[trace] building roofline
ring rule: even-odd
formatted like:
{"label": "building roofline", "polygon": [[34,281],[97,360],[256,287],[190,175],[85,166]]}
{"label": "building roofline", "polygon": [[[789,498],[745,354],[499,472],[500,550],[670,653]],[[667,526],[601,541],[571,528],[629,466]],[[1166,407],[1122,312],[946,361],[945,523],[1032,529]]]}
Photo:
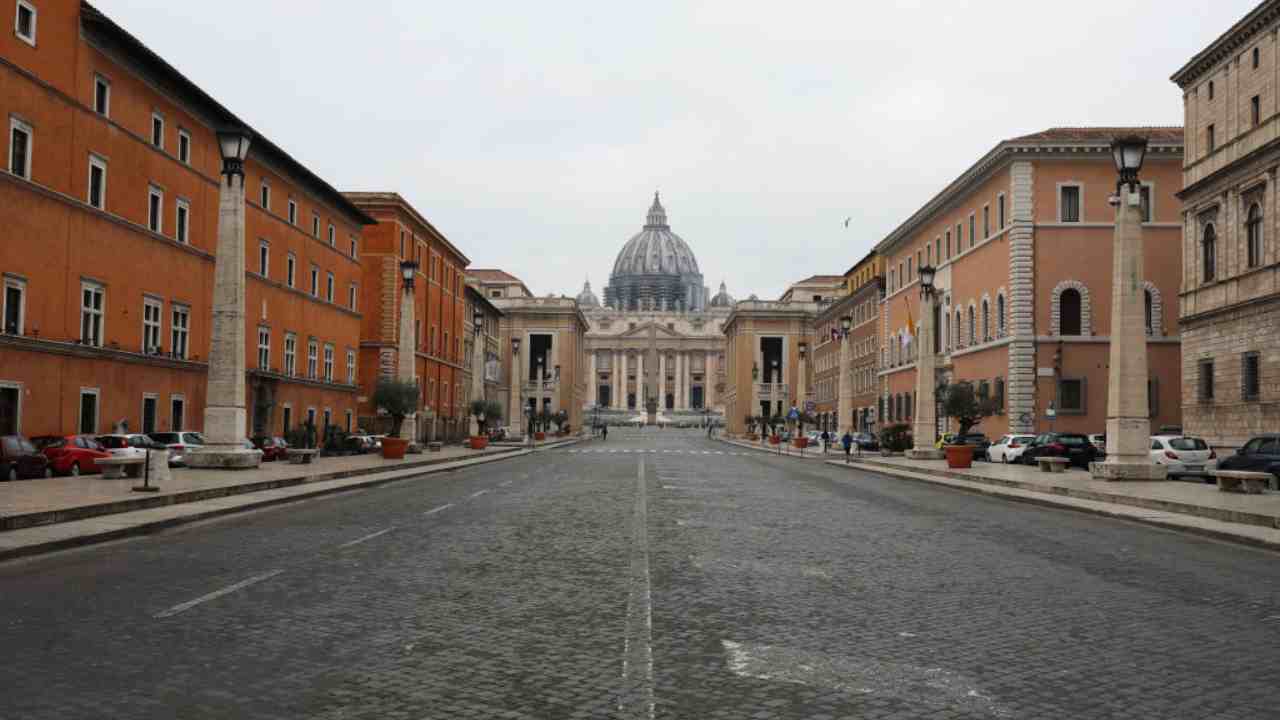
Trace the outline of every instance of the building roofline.
{"label": "building roofline", "polygon": [[412,219],[425,227],[433,236],[447,247],[461,259],[464,267],[470,264],[470,259],[459,249],[409,202],[397,192],[343,191],[344,196],[354,205],[358,207],[386,207],[402,211],[409,215]]}
{"label": "building roofline", "polygon": [[81,0],[80,25],[130,60],[135,61],[167,90],[194,106],[214,123],[230,127],[242,127],[253,132],[249,155],[261,157],[270,164],[280,166],[362,225],[371,225],[377,222],[347,200],[342,194],[305,166],[229,110],[143,43],[92,5]]}
{"label": "building roofline", "polygon": [[845,272],[842,277],[847,278],[854,273],[861,267],[869,261],[875,258],[878,254],[877,250],[873,247],[872,249]]}
{"label": "building roofline", "polygon": [[1280,0],[1266,0],[1243,17],[1170,76],[1170,80],[1183,89],[1187,87],[1218,63],[1227,57],[1280,16]]}
{"label": "building roofline", "polygon": [[469,297],[499,316],[504,316],[505,314],[502,310],[493,304],[483,293],[478,290],[471,284],[465,284],[465,295]]}

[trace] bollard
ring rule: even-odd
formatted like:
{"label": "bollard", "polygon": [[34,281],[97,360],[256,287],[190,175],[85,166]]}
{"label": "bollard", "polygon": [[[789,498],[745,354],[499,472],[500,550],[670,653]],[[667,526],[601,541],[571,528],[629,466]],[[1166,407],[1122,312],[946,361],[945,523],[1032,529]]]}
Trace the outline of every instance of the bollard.
{"label": "bollard", "polygon": [[144,468],[144,484],[141,486],[134,486],[131,490],[139,492],[158,492],[160,488],[149,485],[150,465],[150,454],[151,450],[149,447],[145,449]]}

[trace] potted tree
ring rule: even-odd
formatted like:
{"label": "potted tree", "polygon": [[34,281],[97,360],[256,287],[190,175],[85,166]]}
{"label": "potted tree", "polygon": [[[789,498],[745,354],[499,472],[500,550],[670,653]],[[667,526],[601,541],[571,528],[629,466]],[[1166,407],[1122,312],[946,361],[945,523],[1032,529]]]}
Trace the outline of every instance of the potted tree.
{"label": "potted tree", "polygon": [[795,447],[802,449],[808,447],[808,439],[804,433],[804,428],[806,423],[813,424],[817,424],[817,417],[807,412],[801,411],[797,423],[797,434],[794,440]]}
{"label": "potted tree", "polygon": [[881,455],[889,456],[896,452],[903,452],[913,446],[913,438],[910,430],[910,426],[904,423],[890,425],[882,429],[880,435]]}
{"label": "potted tree", "polygon": [[544,410],[535,415],[535,430],[534,437],[536,441],[543,441],[546,437],[545,431],[550,421],[551,414]]}
{"label": "potted tree", "polygon": [[[955,420],[959,428],[958,436],[964,436],[983,419],[992,415],[995,410],[993,400],[978,397],[971,382],[963,381],[946,386],[942,392],[944,416]],[[974,446],[960,443],[944,444],[944,451],[949,468],[969,468],[972,464]]]}
{"label": "potted tree", "polygon": [[500,404],[495,401],[479,399],[471,401],[469,408],[471,415],[476,418],[478,426],[478,435],[470,436],[468,440],[470,448],[474,450],[481,450],[486,448],[489,442],[487,430],[488,423],[501,418],[502,408]]}
{"label": "potted tree", "polygon": [[756,433],[757,421],[756,417],[748,413],[744,417],[744,423],[747,433],[747,440],[754,441],[758,439],[758,437]]}
{"label": "potted tree", "polygon": [[414,382],[385,378],[378,381],[373,394],[373,404],[392,418],[392,426],[390,434],[382,439],[382,454],[385,459],[403,459],[410,442],[399,437],[404,419],[418,410],[418,385]]}
{"label": "potted tree", "polygon": [[568,412],[564,410],[561,410],[554,413],[550,416],[551,421],[557,426],[557,436],[563,436],[568,433],[566,429],[569,418]]}

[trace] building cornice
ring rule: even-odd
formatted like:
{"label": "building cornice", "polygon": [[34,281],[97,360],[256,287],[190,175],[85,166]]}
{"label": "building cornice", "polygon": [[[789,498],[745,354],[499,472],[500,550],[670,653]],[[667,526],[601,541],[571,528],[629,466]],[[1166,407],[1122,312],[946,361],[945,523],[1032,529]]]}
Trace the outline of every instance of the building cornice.
{"label": "building cornice", "polygon": [[1207,47],[1195,55],[1169,78],[1184,90],[1221,62],[1229,58],[1255,36],[1263,31],[1280,17],[1280,0],[1267,0],[1252,11],[1222,34]]}

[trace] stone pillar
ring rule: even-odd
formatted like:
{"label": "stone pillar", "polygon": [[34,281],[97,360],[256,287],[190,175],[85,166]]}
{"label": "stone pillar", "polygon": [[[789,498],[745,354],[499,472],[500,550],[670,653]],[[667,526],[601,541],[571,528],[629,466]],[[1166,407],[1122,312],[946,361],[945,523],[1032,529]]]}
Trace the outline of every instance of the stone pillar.
{"label": "stone pillar", "polygon": [[936,419],[936,355],[934,351],[934,306],[937,291],[922,293],[920,307],[920,323],[917,336],[914,342],[916,359],[916,386],[914,402],[913,432],[914,446],[907,454],[908,458],[920,460],[941,459],[944,453],[935,447],[937,426]]}
{"label": "stone pillar", "polygon": [[658,381],[658,400],[660,413],[666,413],[666,408],[665,398],[666,392],[666,376],[667,372],[666,361],[666,352],[661,352],[658,357],[658,370],[659,374]]}
{"label": "stone pillar", "polygon": [[588,383],[587,387],[590,394],[592,406],[598,406],[599,402],[598,385],[597,353],[593,350],[590,354]]}
{"label": "stone pillar", "polygon": [[703,383],[704,391],[704,406],[709,409],[713,407],[713,397],[716,373],[714,368],[715,358],[714,350],[705,352],[704,369],[704,379]]}
{"label": "stone pillar", "polygon": [[[413,285],[405,282],[401,296],[401,307],[397,353],[398,357],[397,377],[398,381],[417,383],[416,368],[415,328],[416,324],[416,306]],[[405,417],[401,427],[400,437],[414,444],[418,441],[417,412]]]}
{"label": "stone pillar", "polygon": [[[484,358],[484,335],[482,327],[480,332],[473,332],[473,346],[471,392],[471,400],[484,400],[483,388],[485,363]],[[479,436],[479,424],[477,418],[470,414],[470,407],[464,407],[464,411],[470,416],[470,435]],[[487,423],[492,418],[486,418]]]}
{"label": "stone pillar", "polygon": [[220,184],[210,351],[207,374],[203,432],[206,443],[204,447],[187,455],[187,463],[190,467],[240,469],[259,467],[262,451],[244,449],[242,445],[247,433],[246,401],[245,218],[245,193],[243,172],[225,169]]}
{"label": "stone pillar", "polygon": [[525,430],[522,390],[522,369],[519,355],[512,350],[510,364],[510,378],[509,397],[508,424],[514,428],[516,437],[523,437]]}
{"label": "stone pillar", "polygon": [[1148,397],[1147,337],[1145,331],[1144,267],[1140,195],[1124,187],[1120,190],[1116,217],[1113,255],[1112,304],[1110,335],[1107,429],[1107,455],[1105,461],[1091,463],[1090,470],[1094,478],[1112,480],[1163,480],[1167,474],[1167,467],[1150,462],[1150,427]]}
{"label": "stone pillar", "polygon": [[622,373],[622,364],[621,353],[615,349],[612,354],[611,384],[612,388],[611,407],[615,409],[621,409],[622,384],[620,380]]}
{"label": "stone pillar", "polygon": [[842,337],[840,341],[839,354],[839,367],[837,381],[837,413],[836,432],[843,435],[842,430],[856,432],[857,428],[853,421],[853,382],[851,360],[853,339],[849,337]]}
{"label": "stone pillar", "polygon": [[676,395],[675,402],[677,410],[685,410],[687,407],[686,359],[683,352],[677,352],[676,357],[676,373],[675,377],[676,389]]}
{"label": "stone pillar", "polygon": [[807,352],[799,357],[795,399],[797,407],[803,414],[806,400],[807,386],[807,378],[806,374],[807,368]]}
{"label": "stone pillar", "polygon": [[636,360],[636,374],[637,378],[636,385],[637,411],[645,412],[644,393],[645,384],[644,373],[644,353],[638,353]]}

